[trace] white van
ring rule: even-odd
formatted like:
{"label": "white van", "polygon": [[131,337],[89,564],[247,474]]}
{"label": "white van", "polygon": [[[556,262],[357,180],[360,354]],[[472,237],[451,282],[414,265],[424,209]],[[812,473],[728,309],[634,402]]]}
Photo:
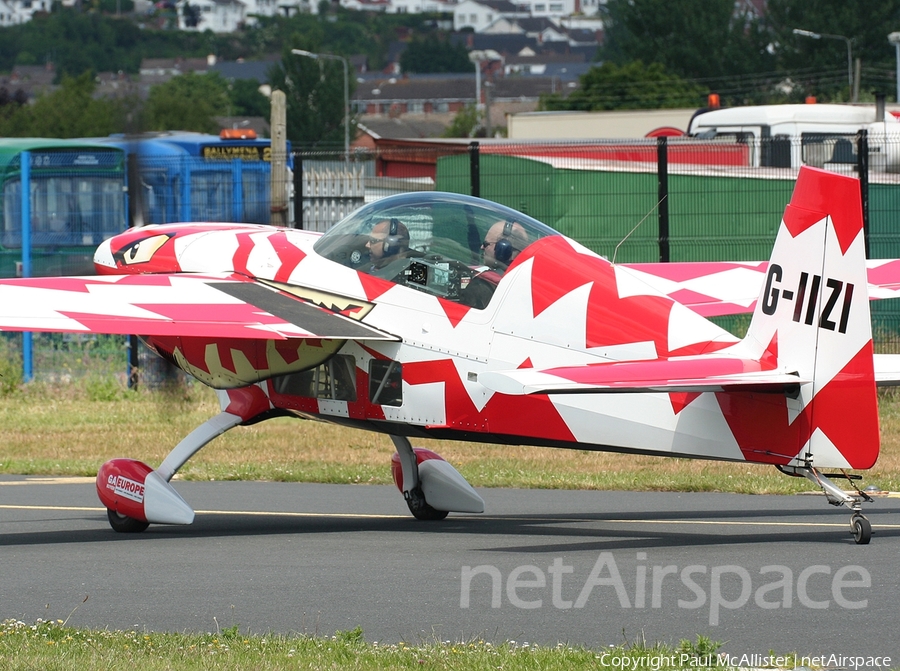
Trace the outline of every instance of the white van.
{"label": "white van", "polygon": [[688,127],[688,136],[748,144],[750,148],[750,165],[757,166],[798,168],[802,164],[845,172],[857,165],[857,142],[855,137],[862,128],[868,130],[869,166],[870,171],[900,172],[900,120],[892,114],[885,114],[883,105],[787,104],[727,108],[696,113]]}

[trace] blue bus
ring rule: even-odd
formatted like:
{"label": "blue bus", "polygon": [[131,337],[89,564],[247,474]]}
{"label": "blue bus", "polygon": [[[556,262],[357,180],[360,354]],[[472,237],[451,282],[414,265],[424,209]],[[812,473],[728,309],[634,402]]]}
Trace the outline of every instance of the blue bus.
{"label": "blue bus", "polygon": [[[92,253],[102,240],[123,231],[127,226],[127,213],[125,203],[125,153],[116,147],[90,141],[29,138],[1,138],[0,143],[0,277],[13,277],[20,273],[23,256],[23,205],[27,204],[30,217],[32,275],[60,275],[93,273]],[[23,203],[23,177],[29,184],[27,203]],[[28,164],[23,164],[23,157],[28,157]]]}
{"label": "blue bus", "polygon": [[[138,182],[140,188],[129,190],[132,198],[138,198],[139,206],[134,208],[140,224],[154,224],[181,221],[211,221],[257,223],[268,224],[271,218],[271,201],[272,157],[270,140],[251,137],[230,138],[227,130],[220,136],[189,132],[166,132],[133,137],[118,135],[92,140],[120,148],[134,163],[136,169],[130,170],[130,179]],[[291,184],[293,163],[288,147],[285,173],[281,178]]]}

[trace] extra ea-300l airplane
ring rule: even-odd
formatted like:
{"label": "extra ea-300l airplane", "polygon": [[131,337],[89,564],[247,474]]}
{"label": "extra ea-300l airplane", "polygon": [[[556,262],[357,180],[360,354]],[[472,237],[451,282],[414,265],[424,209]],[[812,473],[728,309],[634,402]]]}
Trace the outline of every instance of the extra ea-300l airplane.
{"label": "extra ea-300l airplane", "polygon": [[[323,234],[259,225],[197,223],[139,227],[105,241],[94,254],[98,276],[3,280],[0,284],[0,330],[140,334],[150,348],[217,392],[222,410],[185,437],[155,469],[134,459],[113,459],[100,467],[96,488],[115,531],[141,531],[151,524],[190,524],[195,513],[170,484],[173,474],[209,441],[233,427],[283,415],[318,419],[388,434],[396,447],[393,476],[415,518],[437,521],[451,512],[482,513],[484,500],[452,466],[432,451],[412,447],[410,439],[438,438],[770,464],[789,475],[807,477],[821,487],[830,503],[851,509],[851,531],[857,543],[869,543],[872,527],[860,510],[867,495],[855,487],[847,493],[822,471],[866,470],[875,465],[880,444],[875,385],[900,383],[898,359],[874,355],[868,298],[900,295],[900,261],[865,261],[859,182],[851,177],[803,167],[767,264],[672,264],[616,265],[523,213],[481,199],[440,192],[404,194],[369,203]],[[738,339],[705,316],[753,311],[746,337]]]}

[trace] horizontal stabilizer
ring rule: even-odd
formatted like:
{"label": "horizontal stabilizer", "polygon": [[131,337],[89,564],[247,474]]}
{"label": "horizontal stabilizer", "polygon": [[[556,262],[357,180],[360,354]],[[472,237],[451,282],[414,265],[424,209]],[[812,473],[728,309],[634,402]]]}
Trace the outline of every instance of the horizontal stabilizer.
{"label": "horizontal stabilizer", "polygon": [[528,369],[483,372],[478,375],[479,382],[493,391],[511,395],[562,393],[648,392],[698,392],[749,391],[779,393],[789,392],[801,384],[810,382],[794,374],[765,369],[759,361],[737,358],[704,356],[641,361],[614,362],[555,368],[546,370]]}
{"label": "horizontal stabilizer", "polygon": [[876,386],[900,386],[900,354],[874,354],[874,370]]}
{"label": "horizontal stabilizer", "polygon": [[395,336],[371,327],[357,320],[251,280],[233,275],[148,274],[142,275],[27,278],[0,280],[0,331],[70,332],[154,336],[241,338],[261,340],[309,339],[350,340],[398,340]]}

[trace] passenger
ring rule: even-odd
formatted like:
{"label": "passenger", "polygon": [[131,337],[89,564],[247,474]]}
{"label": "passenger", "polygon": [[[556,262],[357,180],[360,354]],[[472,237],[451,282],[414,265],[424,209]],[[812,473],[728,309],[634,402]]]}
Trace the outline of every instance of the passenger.
{"label": "passenger", "polygon": [[489,229],[482,244],[483,265],[488,268],[472,279],[461,296],[461,302],[474,308],[481,309],[486,307],[506,269],[529,243],[527,231],[520,223],[509,221],[497,221]]}
{"label": "passenger", "polygon": [[380,221],[373,226],[366,247],[368,251],[370,263],[369,272],[378,274],[379,270],[383,269],[395,260],[405,257],[409,253],[410,235],[407,227],[396,218],[391,218]]}
{"label": "passenger", "polygon": [[520,223],[509,221],[498,221],[492,225],[485,236],[482,246],[484,264],[495,270],[504,270],[528,244],[528,236],[524,227]]}

